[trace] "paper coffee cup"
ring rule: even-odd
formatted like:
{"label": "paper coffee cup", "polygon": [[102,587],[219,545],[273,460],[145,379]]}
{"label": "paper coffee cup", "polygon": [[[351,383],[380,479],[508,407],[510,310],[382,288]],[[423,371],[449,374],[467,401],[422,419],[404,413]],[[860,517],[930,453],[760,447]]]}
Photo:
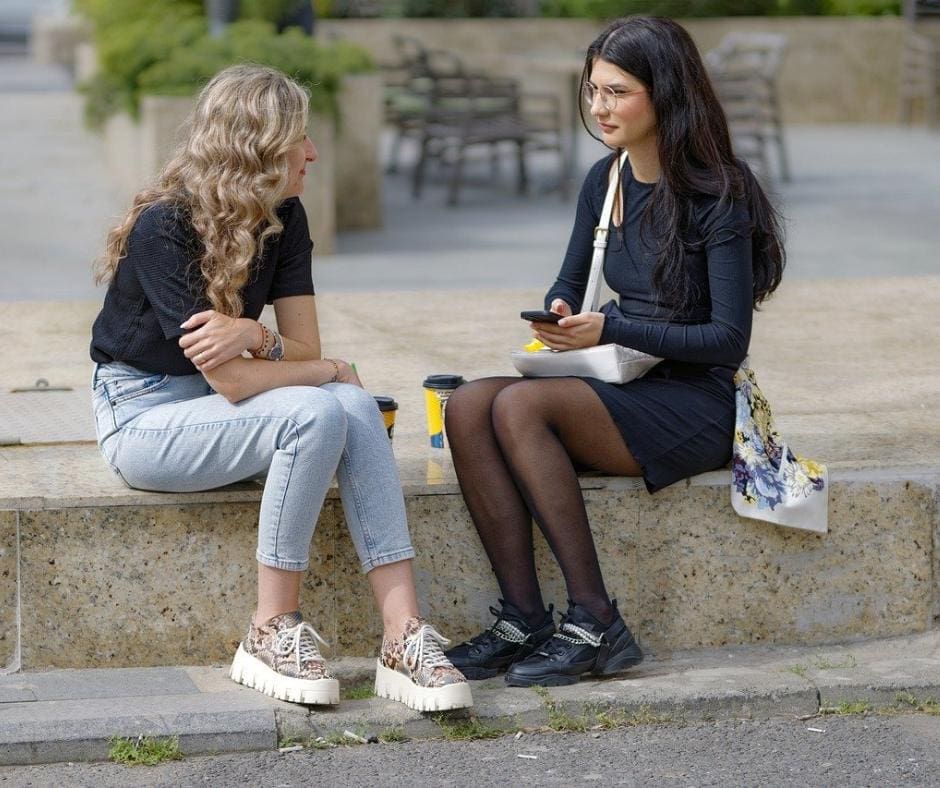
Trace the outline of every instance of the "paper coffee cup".
{"label": "paper coffee cup", "polygon": [[465,382],[464,378],[460,375],[454,374],[437,374],[427,376],[423,384],[425,392],[425,399],[429,440],[431,448],[444,448],[444,417],[447,401],[457,387]]}
{"label": "paper coffee cup", "polygon": [[382,415],[384,423],[390,441],[393,437],[395,421],[398,404],[393,397],[380,395],[374,397]]}

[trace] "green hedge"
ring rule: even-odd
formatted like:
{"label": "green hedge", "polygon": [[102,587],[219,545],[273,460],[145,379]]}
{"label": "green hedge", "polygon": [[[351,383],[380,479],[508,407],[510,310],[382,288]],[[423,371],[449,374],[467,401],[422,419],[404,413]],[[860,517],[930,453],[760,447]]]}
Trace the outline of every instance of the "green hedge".
{"label": "green hedge", "polygon": [[543,16],[609,18],[634,14],[651,14],[682,18],[736,16],[863,15],[897,15],[901,13],[901,0],[543,0],[541,7]]}
{"label": "green hedge", "polygon": [[[537,15],[548,17],[566,17],[604,19],[635,14],[654,14],[682,18],[697,17],[747,16],[838,15],[898,15],[901,11],[901,0],[541,0],[535,3],[524,0],[395,0],[379,3],[350,0],[314,0],[319,16],[339,17],[362,16],[459,18],[474,17],[503,17]],[[242,0],[242,3],[276,3],[294,0]]]}
{"label": "green hedge", "polygon": [[193,95],[217,72],[234,63],[253,62],[272,66],[286,72],[311,90],[311,105],[314,110],[335,112],[335,95],[343,74],[371,71],[374,67],[367,52],[359,46],[346,42],[320,43],[294,28],[278,35],[272,22],[246,20],[231,24],[219,38],[210,37],[201,4],[188,0],[161,0],[157,3],[138,0],[81,0],[84,11],[94,24],[100,69],[97,76],[81,87],[86,97],[85,116],[91,126],[98,127],[111,115],[121,111],[137,116],[140,98],[144,94],[175,95]]}

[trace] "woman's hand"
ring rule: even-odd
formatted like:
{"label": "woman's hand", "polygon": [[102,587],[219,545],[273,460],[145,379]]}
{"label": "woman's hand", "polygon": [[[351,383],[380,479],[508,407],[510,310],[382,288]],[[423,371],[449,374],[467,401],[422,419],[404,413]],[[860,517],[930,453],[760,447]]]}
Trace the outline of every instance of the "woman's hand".
{"label": "woman's hand", "polygon": [[598,344],[603,330],[605,317],[601,312],[583,312],[576,315],[571,315],[570,307],[559,299],[552,303],[552,311],[564,314],[561,309],[556,309],[557,304],[563,305],[568,315],[556,324],[542,323],[533,324],[533,335],[551,349],[556,350],[568,350],[594,346]]}
{"label": "woman's hand", "polygon": [[338,373],[336,382],[346,383],[358,386],[364,388],[362,383],[356,372],[349,363],[340,359],[333,359],[337,365]]}
{"label": "woman's hand", "polygon": [[260,324],[256,321],[245,318],[232,318],[210,309],[191,316],[181,327],[189,332],[179,339],[179,344],[187,358],[191,360],[201,372],[206,372],[239,356],[246,350],[259,347],[262,338]]}

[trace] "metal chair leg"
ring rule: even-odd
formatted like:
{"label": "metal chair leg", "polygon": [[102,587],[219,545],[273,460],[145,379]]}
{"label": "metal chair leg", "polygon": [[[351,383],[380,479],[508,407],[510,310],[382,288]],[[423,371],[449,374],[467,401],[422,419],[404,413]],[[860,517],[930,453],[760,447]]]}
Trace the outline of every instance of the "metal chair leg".
{"label": "metal chair leg", "polygon": [[423,135],[421,141],[418,160],[413,173],[412,184],[412,195],[415,200],[420,197],[423,184],[424,173],[429,155],[430,138],[426,135]]}
{"label": "metal chair leg", "polygon": [[528,190],[528,179],[526,163],[525,149],[526,145],[525,140],[521,139],[517,141],[518,178],[518,194],[525,195]]}
{"label": "metal chair leg", "polygon": [[458,143],[455,160],[451,177],[448,196],[447,204],[452,207],[457,205],[458,201],[461,177],[462,177],[465,155],[465,147],[463,143]]}

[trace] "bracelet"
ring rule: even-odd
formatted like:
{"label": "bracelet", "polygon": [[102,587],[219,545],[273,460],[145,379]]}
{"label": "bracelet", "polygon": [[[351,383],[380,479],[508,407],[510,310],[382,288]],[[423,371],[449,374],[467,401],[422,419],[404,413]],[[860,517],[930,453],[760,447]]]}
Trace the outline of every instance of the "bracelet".
{"label": "bracelet", "polygon": [[264,324],[260,324],[262,331],[262,343],[259,348],[249,351],[252,356],[256,358],[266,358],[270,348],[269,339],[271,332]]}
{"label": "bracelet", "polygon": [[284,351],[283,341],[281,337],[278,333],[273,331],[263,324],[259,324],[262,330],[263,338],[262,344],[260,348],[253,350],[248,350],[253,357],[277,361],[283,359]]}
{"label": "bracelet", "polygon": [[325,358],[321,360],[330,362],[334,368],[334,372],[332,378],[326,383],[331,383],[338,382],[340,373],[338,364],[335,359],[329,358]]}

